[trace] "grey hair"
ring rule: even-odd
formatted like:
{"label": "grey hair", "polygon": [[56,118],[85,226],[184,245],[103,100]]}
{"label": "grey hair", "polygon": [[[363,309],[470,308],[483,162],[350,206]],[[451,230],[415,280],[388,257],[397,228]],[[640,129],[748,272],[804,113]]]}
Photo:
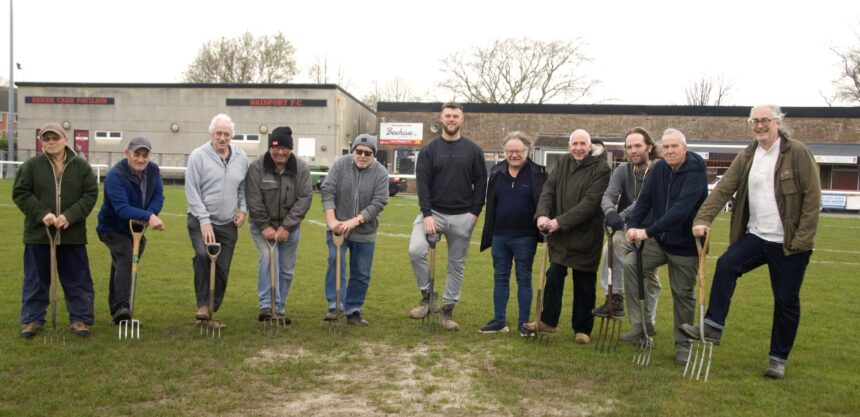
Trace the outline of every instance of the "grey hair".
{"label": "grey hair", "polygon": [[[671,135],[677,136],[680,140],[681,143],[685,146],[687,145],[686,138],[684,134],[680,131],[678,129],[672,128],[668,128],[663,132],[662,137],[664,137]],[[661,139],[661,145],[662,143],[662,138]]]}
{"label": "grey hair", "polygon": [[583,129],[577,129],[570,134],[569,139],[569,144],[570,146],[570,142],[573,138],[574,134],[578,132],[580,132],[585,135],[586,138],[590,146],[591,142],[592,143],[590,134],[585,130]]}
{"label": "grey hair", "polygon": [[527,153],[530,148],[531,142],[530,144],[530,139],[524,132],[518,131],[514,131],[508,133],[503,140],[502,147],[506,146],[509,141],[514,140],[520,140],[525,146]]}
{"label": "grey hair", "polygon": [[222,121],[229,123],[231,132],[231,134],[235,132],[235,125],[231,118],[225,114],[221,113],[214,116],[210,123],[208,130],[210,134],[214,133],[217,124]]}
{"label": "grey hair", "polygon": [[784,117],[784,113],[782,113],[780,107],[775,104],[760,104],[751,108],[750,113],[750,118],[752,118],[752,113],[756,110],[762,108],[766,108],[771,110],[774,115],[774,118],[782,121]]}

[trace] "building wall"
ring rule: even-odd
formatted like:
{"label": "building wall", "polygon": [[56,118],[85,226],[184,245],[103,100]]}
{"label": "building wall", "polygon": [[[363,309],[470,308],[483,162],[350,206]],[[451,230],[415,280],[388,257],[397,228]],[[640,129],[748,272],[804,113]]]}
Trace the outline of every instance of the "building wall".
{"label": "building wall", "polygon": [[[259,142],[244,142],[234,139],[253,159],[266,151],[268,134],[278,126],[290,125],[298,148],[298,138],[315,138],[314,156],[306,158],[310,164],[330,165],[340,152],[355,135],[354,120],[360,120],[366,125],[376,127],[376,115],[336,85],[233,86],[175,84],[102,84],[19,83],[18,101],[20,150],[36,150],[35,131],[47,121],[68,122],[70,139],[75,129],[89,130],[89,153],[96,156],[114,153],[110,162],[115,162],[117,153],[121,153],[127,141],[134,137],[143,136],[153,141],[153,154],[169,154],[169,158],[161,160],[163,165],[184,165],[185,156],[195,148],[208,141],[208,128],[211,118],[218,113],[226,113],[234,120],[236,134],[260,134]],[[229,99],[286,99],[325,100],[326,106],[228,106],[225,101]],[[26,97],[113,97],[114,105],[72,104],[48,104],[26,103]],[[95,139],[95,131],[121,131],[123,141]],[[174,122],[178,127],[177,132],[170,129]],[[94,159],[93,163],[110,163]]]}

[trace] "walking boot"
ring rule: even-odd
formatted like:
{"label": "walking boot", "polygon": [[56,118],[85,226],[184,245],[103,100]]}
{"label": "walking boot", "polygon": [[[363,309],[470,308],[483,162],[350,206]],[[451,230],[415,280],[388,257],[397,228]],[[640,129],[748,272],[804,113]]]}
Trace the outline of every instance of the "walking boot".
{"label": "walking boot", "polygon": [[455,331],[459,330],[459,326],[453,319],[453,314],[454,304],[447,304],[442,307],[440,316],[440,320],[442,327],[446,329]]}
{"label": "walking boot", "polygon": [[[722,330],[711,326],[706,323],[704,325],[704,338],[706,342],[710,342],[719,346]],[[700,340],[700,329],[698,325],[682,324],[680,328],[681,332],[688,337],[695,340]]]}
{"label": "walking boot", "polygon": [[438,313],[439,311],[438,302],[436,302],[437,298],[437,294],[433,292],[434,298],[433,296],[434,302],[432,306],[430,304],[430,291],[422,291],[422,299],[419,304],[419,305],[413,308],[409,312],[409,317],[413,319],[422,319],[426,317],[429,313],[428,312]]}
{"label": "walking boot", "polygon": [[612,303],[612,313],[613,317],[622,317],[625,315],[624,311],[623,294],[612,294],[611,296],[607,296],[604,304],[592,310],[592,314],[597,317],[609,318],[609,304]]}

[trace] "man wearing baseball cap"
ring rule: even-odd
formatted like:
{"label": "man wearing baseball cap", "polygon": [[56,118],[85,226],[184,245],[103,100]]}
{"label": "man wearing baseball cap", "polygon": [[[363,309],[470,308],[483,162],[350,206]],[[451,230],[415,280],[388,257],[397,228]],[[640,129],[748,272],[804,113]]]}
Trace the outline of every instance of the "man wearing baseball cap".
{"label": "man wearing baseball cap", "polygon": [[344,243],[341,247],[341,271],[346,272],[346,250],[350,251],[349,261],[348,284],[344,274],[341,275],[341,288],[345,288],[339,301],[343,306],[349,325],[365,326],[369,323],[361,317],[361,313],[371,278],[371,269],[380,214],[388,200],[388,170],[374,158],[377,145],[377,137],[364,133],[353,140],[350,154],[339,157],[331,167],[321,188],[322,203],[327,223],[328,266],[326,275],[325,294],[328,304],[328,310],[324,321],[336,321],[336,247],[333,242],[332,232],[345,237]]}
{"label": "man wearing baseball cap", "polygon": [[[251,164],[245,178],[246,199],[249,211],[249,231],[259,253],[258,272],[259,322],[272,318],[272,290],[276,295],[276,319],[285,324],[290,324],[291,320],[285,315],[285,305],[294,275],[297,250],[301,231],[299,227],[311,204],[312,190],[309,169],[305,161],[296,157],[293,153],[293,140],[291,127],[285,126],[274,129],[269,138],[268,151]],[[270,275],[269,245],[275,244],[274,259],[277,270],[276,288],[271,288]]]}
{"label": "man wearing baseball cap", "polygon": [[87,253],[86,219],[96,203],[98,192],[97,182],[90,165],[70,148],[65,130],[58,123],[52,122],[41,126],[38,137],[42,144],[43,153],[24,162],[16,175],[13,190],[13,200],[24,215],[24,276],[20,322],[24,326],[19,336],[30,339],[42,330],[49,301],[49,290],[51,279],[51,254],[49,234],[56,244],[56,256],[58,276],[63,288],[72,331],[80,337],[88,336],[94,319],[93,299],[94,293]]}
{"label": "man wearing baseball cap", "polygon": [[[97,231],[100,239],[107,247],[111,255],[111,264],[108,301],[112,320],[114,324],[131,318],[130,305],[132,252],[133,244],[129,221],[136,221],[148,225],[156,230],[163,230],[165,226],[158,214],[162,208],[164,200],[162,183],[159,166],[150,161],[151,142],[140,136],[130,141],[124,153],[125,157],[112,167],[105,179],[103,204],[98,215]],[[142,237],[139,249],[139,256],[143,253],[147,238]]]}

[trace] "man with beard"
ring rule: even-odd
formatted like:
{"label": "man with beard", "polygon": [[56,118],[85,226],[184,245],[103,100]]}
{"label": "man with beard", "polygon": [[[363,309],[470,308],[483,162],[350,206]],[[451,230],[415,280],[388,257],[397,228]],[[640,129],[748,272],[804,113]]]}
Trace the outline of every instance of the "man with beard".
{"label": "man with beard", "polygon": [[569,154],[560,159],[543,186],[535,215],[537,228],[550,234],[548,238],[550,266],[546,274],[546,284],[544,296],[544,308],[542,314],[523,326],[531,332],[537,331],[554,332],[559,322],[565,278],[570,267],[573,283],[573,301],[571,325],[575,335],[575,344],[589,344],[594,321],[591,311],[595,305],[596,272],[599,266],[603,232],[600,202],[609,181],[611,170],[606,159],[604,145],[599,142],[592,143],[589,133],[578,128],[569,136]]}
{"label": "man with beard", "polygon": [[[691,231],[693,218],[707,195],[707,178],[705,161],[697,153],[688,152],[685,136],[678,130],[671,128],[664,130],[661,143],[663,160],[653,163],[652,171],[641,192],[627,223],[629,227],[625,236],[628,242],[639,244],[653,238],[657,244],[642,246],[642,268],[648,270],[667,264],[670,286],[672,292],[674,315],[675,364],[684,366],[689,353],[689,340],[680,331],[681,324],[691,322],[694,315],[696,302],[694,292],[698,267],[698,255],[694,238]],[[634,295],[638,293],[636,253],[631,252],[625,257],[624,282],[625,289]],[[650,213],[652,221],[646,227],[646,220]]]}
{"label": "man with beard", "polygon": [[197,309],[196,316],[200,324],[215,328],[223,327],[223,324],[210,319],[214,312],[209,311],[208,304],[210,261],[207,250],[207,244],[219,243],[221,248],[216,264],[214,303],[214,311],[218,310],[225,294],[232,257],[238,236],[238,227],[244,224],[247,208],[245,198],[245,177],[247,166],[247,158],[244,150],[231,143],[235,125],[227,114],[219,114],[213,117],[208,130],[210,141],[197,148],[189,155],[185,177],[185,192],[188,204],[187,227],[195,254],[193,259],[195,292]]}
{"label": "man with beard", "polygon": [[[650,171],[651,164],[656,158],[656,146],[649,133],[641,127],[634,127],[625,134],[625,149],[628,161],[619,165],[614,171],[602,199],[601,206],[604,213],[607,225],[613,229],[613,255],[612,274],[609,278],[609,266],[605,261],[602,269],[601,280],[604,290],[608,290],[608,283],[611,278],[613,294],[607,294],[606,303],[592,311],[596,317],[609,317],[609,305],[611,301],[613,316],[620,317],[624,315],[623,259],[634,248],[624,238],[625,221],[629,218]],[[647,285],[646,291],[648,315],[647,326],[653,327],[656,314],[656,309],[661,287],[655,268],[644,271]],[[635,341],[641,336],[642,330],[638,299],[635,295],[628,298],[629,316],[632,328],[620,336],[621,341]],[[651,220],[649,215],[642,224],[649,225]],[[653,240],[648,240],[646,244],[657,245]]]}
{"label": "man with beard", "polygon": [[[817,165],[811,152],[803,143],[789,138],[781,128],[784,115],[777,105],[759,105],[752,108],[748,122],[756,141],[737,155],[716,188],[707,199],[695,217],[693,231],[694,236],[703,236],[709,232],[711,223],[726,203],[736,194],[730,229],[730,246],[717,262],[704,323],[704,337],[718,345],[737,280],[742,275],[766,263],[768,267],[774,300],[774,309],[768,367],[765,372],[766,377],[780,379],[785,377],[785,365],[797,334],[800,317],[800,290],[812,252],[819,214],[821,191]],[[700,339],[699,327],[684,323],[682,330],[689,338]]]}
{"label": "man with beard", "polygon": [[421,148],[416,165],[416,178],[420,212],[414,223],[408,252],[422,297],[420,304],[408,312],[412,319],[421,319],[431,311],[436,312],[439,308],[429,302],[436,299],[429,286],[429,266],[426,256],[430,247],[426,237],[440,233],[445,235],[448,248],[448,259],[447,276],[440,321],[443,327],[449,330],[458,330],[459,326],[453,319],[453,309],[460,296],[460,291],[463,279],[466,259],[472,232],[483,206],[486,187],[487,175],[483,152],[479,145],[459,133],[464,120],[463,106],[457,103],[450,102],[443,104],[440,115],[443,133]]}
{"label": "man with beard", "polygon": [[[291,319],[285,315],[285,305],[294,275],[296,262],[296,255],[300,237],[300,224],[310,207],[312,194],[309,168],[304,160],[297,158],[292,152],[294,146],[291,127],[285,126],[274,129],[269,137],[268,151],[251,164],[245,178],[246,199],[249,211],[249,231],[259,254],[257,283],[259,306],[258,321],[272,320],[272,290],[276,295],[276,319],[286,325],[291,324]],[[277,273],[276,288],[271,288],[269,244],[275,244],[274,256]]]}
{"label": "man with beard", "polygon": [[[133,242],[129,222],[130,220],[144,223],[156,230],[164,230],[165,225],[158,216],[164,203],[163,187],[159,167],[150,160],[151,143],[143,137],[137,137],[130,141],[124,153],[125,157],[108,172],[104,182],[104,201],[98,215],[97,231],[100,239],[107,247],[111,255],[111,263],[108,302],[112,320],[114,324],[130,319],[131,269],[133,258]],[[138,256],[142,256],[146,245],[146,237],[141,237]]]}
{"label": "man with beard", "polygon": [[[377,137],[367,134],[361,134],[352,141],[351,154],[339,157],[331,167],[321,188],[321,197],[327,224],[328,266],[326,274],[325,294],[328,304],[328,312],[323,320],[328,321],[336,320],[336,247],[333,241],[332,233],[346,237],[341,247],[341,288],[345,288],[339,301],[347,315],[347,324],[365,327],[369,323],[360,315],[369,286],[377,231],[379,224],[379,215],[388,201],[388,170],[374,158],[377,146]],[[348,277],[347,281],[346,250],[350,251]]]}
{"label": "man with beard", "polygon": [[494,288],[493,292],[494,318],[478,331],[482,333],[508,332],[506,313],[510,290],[511,265],[515,262],[517,287],[518,313],[517,329],[520,336],[529,336],[529,331],[522,327],[529,319],[532,294],[532,267],[539,235],[533,219],[539,197],[546,178],[545,169],[529,159],[529,138],[522,132],[516,131],[508,134],[503,141],[505,160],[494,166],[490,171],[487,190],[487,208],[481,242],[480,251],[492,246],[494,277]]}

